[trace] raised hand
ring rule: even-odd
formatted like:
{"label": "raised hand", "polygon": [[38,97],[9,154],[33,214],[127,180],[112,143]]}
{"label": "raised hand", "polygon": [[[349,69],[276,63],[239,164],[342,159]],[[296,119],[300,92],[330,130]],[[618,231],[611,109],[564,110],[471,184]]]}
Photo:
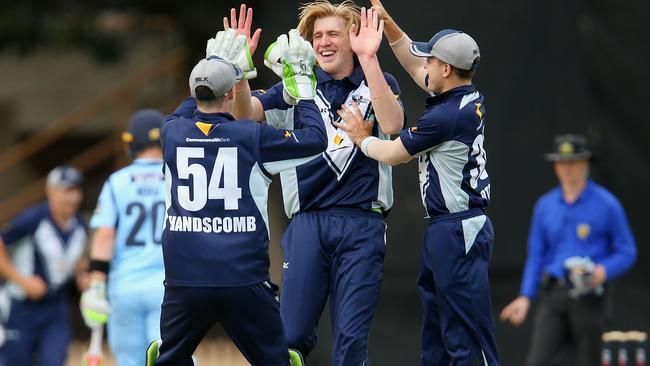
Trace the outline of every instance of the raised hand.
{"label": "raised hand", "polygon": [[354,101],[351,108],[346,105],[342,105],[341,110],[337,111],[343,122],[332,122],[335,126],[345,131],[352,142],[358,145],[367,137],[372,135],[373,122],[364,120],[362,112],[356,103]]}
{"label": "raised hand", "polygon": [[265,57],[264,64],[282,78],[283,86],[283,96],[287,103],[294,105],[300,100],[306,99],[313,100],[316,94],[316,77],[314,73],[314,66],[316,61],[314,51],[310,43],[301,37],[299,33],[296,29],[291,29],[287,35],[283,34],[278,37],[276,42],[272,43],[265,52]]}
{"label": "raised hand", "polygon": [[384,7],[380,0],[369,0],[372,5],[371,9],[375,11],[377,14],[379,19],[382,20],[386,21],[386,20],[390,19],[390,16]]}
{"label": "raised hand", "polygon": [[372,9],[367,9],[362,6],[360,14],[360,24],[359,29],[354,23],[351,28],[349,36],[352,49],[359,58],[367,58],[376,56],[378,50],[381,42],[384,25],[384,21],[379,19],[377,12]]}
{"label": "raised hand", "polygon": [[244,79],[248,80],[256,77],[257,73],[251,57],[251,52],[249,51],[245,36],[237,33],[234,29],[228,29],[224,31],[219,31],[215,37],[208,40],[206,48],[206,58],[217,57],[224,59],[238,66],[242,72],[238,79]]}
{"label": "raised hand", "polygon": [[232,8],[230,14],[230,22],[227,16],[223,18],[224,31],[231,28],[237,31],[237,33],[246,36],[251,55],[256,51],[262,29],[257,28],[251,37],[251,31],[253,16],[253,8],[247,8],[246,4],[241,4],[239,11],[239,15],[237,18],[237,12],[235,8]]}

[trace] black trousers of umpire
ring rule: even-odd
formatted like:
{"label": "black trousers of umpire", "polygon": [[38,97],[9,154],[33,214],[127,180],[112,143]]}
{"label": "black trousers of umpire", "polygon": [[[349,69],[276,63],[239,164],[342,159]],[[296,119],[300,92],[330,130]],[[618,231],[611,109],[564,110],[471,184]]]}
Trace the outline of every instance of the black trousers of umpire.
{"label": "black trousers of umpire", "polygon": [[527,360],[527,366],[553,366],[562,365],[562,356],[567,345],[574,348],[576,359],[575,366],[600,366],[601,336],[605,329],[607,319],[606,304],[606,295],[587,294],[577,298],[570,297],[569,292],[561,282],[552,281],[540,295],[537,311],[535,315],[530,349]]}

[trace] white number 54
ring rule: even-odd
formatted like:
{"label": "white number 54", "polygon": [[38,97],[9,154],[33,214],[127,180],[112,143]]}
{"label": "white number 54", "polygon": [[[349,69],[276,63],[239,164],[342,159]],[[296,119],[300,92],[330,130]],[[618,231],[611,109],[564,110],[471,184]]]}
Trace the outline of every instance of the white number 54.
{"label": "white number 54", "polygon": [[[190,164],[188,159],[204,159],[204,147],[177,147],[177,169],[179,179],[188,179],[192,177],[192,186],[178,185],[178,203],[185,209],[189,211],[198,211],[206,205],[208,199],[219,199],[224,200],[224,210],[237,210],[239,201],[242,197],[242,191],[238,184],[237,147],[225,147],[218,150],[209,181],[205,167],[197,163]],[[223,175],[223,187],[221,180]]]}

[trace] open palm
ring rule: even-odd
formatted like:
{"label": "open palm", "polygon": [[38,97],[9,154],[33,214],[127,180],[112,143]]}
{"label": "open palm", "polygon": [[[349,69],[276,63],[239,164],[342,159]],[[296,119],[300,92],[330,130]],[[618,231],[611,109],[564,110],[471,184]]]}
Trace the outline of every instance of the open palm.
{"label": "open palm", "polygon": [[357,33],[357,27],[353,24],[350,30],[350,41],[352,49],[358,57],[370,57],[375,56],[381,43],[384,24],[383,20],[380,21],[377,13],[372,9],[366,9],[365,7],[361,9],[360,16],[360,25]]}
{"label": "open palm", "polygon": [[223,18],[224,31],[232,27],[239,34],[246,36],[251,55],[255,52],[258,44],[261,32],[259,28],[251,35],[251,29],[253,17],[253,8],[247,8],[245,4],[241,4],[239,11],[239,17],[237,17],[237,12],[235,8],[231,8],[230,19],[230,23],[227,17]]}

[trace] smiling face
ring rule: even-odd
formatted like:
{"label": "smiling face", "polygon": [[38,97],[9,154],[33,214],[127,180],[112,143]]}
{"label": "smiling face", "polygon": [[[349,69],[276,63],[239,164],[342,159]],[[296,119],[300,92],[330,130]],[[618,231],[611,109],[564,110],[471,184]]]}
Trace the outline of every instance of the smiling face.
{"label": "smiling face", "polygon": [[350,42],[346,29],[346,24],[343,18],[336,16],[326,16],[315,20],[312,41],[312,45],[316,54],[316,58],[319,66],[326,72],[335,79],[340,79],[351,74],[354,67],[354,55],[351,49]]}

